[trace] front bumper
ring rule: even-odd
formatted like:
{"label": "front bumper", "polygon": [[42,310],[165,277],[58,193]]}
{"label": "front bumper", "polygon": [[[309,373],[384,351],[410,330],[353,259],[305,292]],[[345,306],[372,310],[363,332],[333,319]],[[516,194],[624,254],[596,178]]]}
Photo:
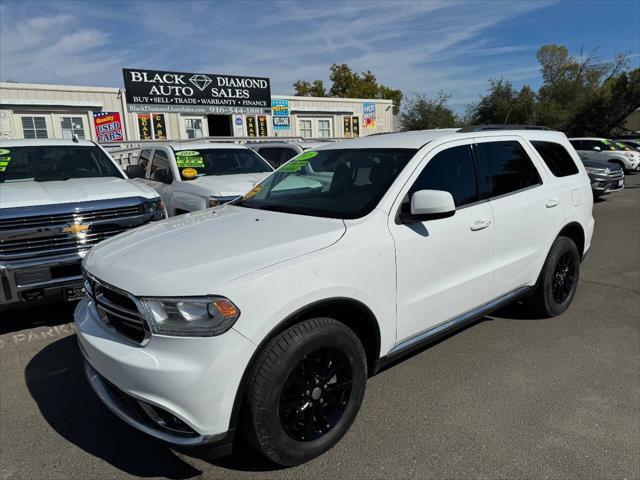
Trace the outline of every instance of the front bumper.
{"label": "front bumper", "polygon": [[[91,301],[84,299],[77,305],[75,315],[79,345],[87,364],[87,376],[92,387],[107,407],[123,420],[143,432],[173,445],[189,447],[224,441],[229,435],[231,416],[235,399],[243,373],[256,346],[233,329],[217,337],[169,337],[154,335],[144,347],[132,343],[108,330],[99,318]],[[166,421],[169,416],[176,428],[168,428]]]}
{"label": "front bumper", "polygon": [[76,252],[70,254],[25,260],[0,261],[0,306],[41,299],[60,297],[62,293],[63,287],[82,286],[81,262],[86,252]]}
{"label": "front bumper", "polygon": [[592,191],[596,194],[601,195],[623,190],[624,188],[624,177],[612,178],[605,175],[595,175],[591,174],[590,177]]}

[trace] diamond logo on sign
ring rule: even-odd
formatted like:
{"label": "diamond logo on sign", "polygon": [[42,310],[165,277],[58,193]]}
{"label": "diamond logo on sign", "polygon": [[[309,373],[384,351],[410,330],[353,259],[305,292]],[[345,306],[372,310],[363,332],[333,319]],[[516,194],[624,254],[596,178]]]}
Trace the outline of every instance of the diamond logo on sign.
{"label": "diamond logo on sign", "polygon": [[204,90],[212,81],[208,76],[201,74],[197,74],[190,77],[189,81],[201,91],[205,91]]}

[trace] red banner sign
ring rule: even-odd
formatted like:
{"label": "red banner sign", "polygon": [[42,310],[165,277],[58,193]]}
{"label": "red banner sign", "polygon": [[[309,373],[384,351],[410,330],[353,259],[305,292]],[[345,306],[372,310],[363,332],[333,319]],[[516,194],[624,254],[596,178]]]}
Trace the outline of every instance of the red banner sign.
{"label": "red banner sign", "polygon": [[94,123],[96,136],[99,143],[118,142],[123,141],[124,137],[121,117],[119,112],[94,112]]}

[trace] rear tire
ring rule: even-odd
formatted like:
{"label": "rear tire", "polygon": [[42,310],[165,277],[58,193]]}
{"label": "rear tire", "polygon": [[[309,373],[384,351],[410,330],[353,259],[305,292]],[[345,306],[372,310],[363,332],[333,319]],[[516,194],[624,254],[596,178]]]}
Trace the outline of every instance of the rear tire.
{"label": "rear tire", "polygon": [[579,279],[580,263],[580,256],[574,241],[567,237],[560,236],[554,242],[546,259],[537,284],[536,290],[529,303],[538,313],[545,317],[554,317],[566,311],[573,300]]}
{"label": "rear tire", "polygon": [[359,410],[364,394],[367,375],[366,356],[361,343],[353,331],[342,323],[330,318],[314,318],[292,326],[271,340],[260,354],[251,375],[247,400],[249,417],[245,423],[245,433],[250,441],[264,456],[281,465],[288,466],[298,465],[322,454],[335,445],[349,429]]}

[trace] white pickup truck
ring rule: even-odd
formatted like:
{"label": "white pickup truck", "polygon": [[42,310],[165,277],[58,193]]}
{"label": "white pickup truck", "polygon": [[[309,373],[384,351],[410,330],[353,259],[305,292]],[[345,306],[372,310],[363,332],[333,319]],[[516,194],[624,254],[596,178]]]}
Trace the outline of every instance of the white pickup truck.
{"label": "white pickup truck", "polygon": [[30,302],[64,297],[68,301],[76,300],[84,295],[81,271],[81,261],[89,250],[98,242],[124,231],[167,216],[157,192],[144,185],[129,180],[119,167],[99,145],[88,141],[54,140],[0,140],[0,310]]}
{"label": "white pickup truck", "polygon": [[127,173],[130,178],[135,178],[156,190],[160,195],[170,216],[196,211],[226,203],[243,195],[272,172],[273,168],[261,157],[249,148],[237,144],[215,143],[172,143],[153,145],[141,150],[137,164],[127,167]]}

